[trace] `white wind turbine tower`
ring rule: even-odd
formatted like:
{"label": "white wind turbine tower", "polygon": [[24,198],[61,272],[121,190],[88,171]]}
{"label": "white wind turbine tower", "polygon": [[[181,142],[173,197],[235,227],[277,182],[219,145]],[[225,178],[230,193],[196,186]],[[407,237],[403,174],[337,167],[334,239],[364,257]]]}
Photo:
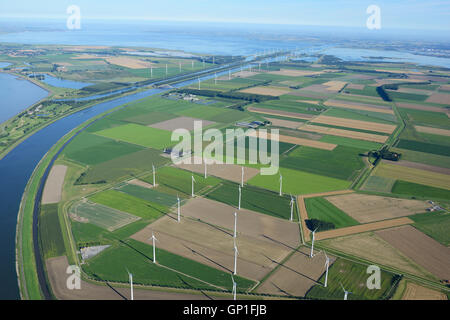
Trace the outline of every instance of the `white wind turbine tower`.
{"label": "white wind turbine tower", "polygon": [[313,258],[314,256],[314,251],[313,253],[314,247],[315,236],[315,232],[316,232],[318,228],[317,228],[313,230],[312,233],[312,243],[311,247],[310,258]]}
{"label": "white wind turbine tower", "polygon": [[279,182],[280,184],[279,195],[282,196],[282,178],[283,178],[281,174],[280,175]]}
{"label": "white wind turbine tower", "polygon": [[156,175],[155,167],[152,163],[153,178],[153,187],[157,186],[156,185],[156,178],[155,173]]}
{"label": "white wind turbine tower", "polygon": [[228,75],[228,80],[231,80],[231,70],[229,70]]}
{"label": "white wind turbine tower", "polygon": [[244,168],[242,165],[241,170],[241,187],[245,186],[244,185]]}
{"label": "white wind turbine tower", "polygon": [[344,294],[344,300],[347,300],[348,296],[348,294],[351,294],[352,292],[347,291],[343,286],[341,282],[341,286],[343,290]]}
{"label": "white wind turbine tower", "polygon": [[326,253],[325,254],[325,250],[324,253],[326,258],[325,265],[326,269],[325,278],[324,287],[327,287],[328,273],[329,266],[330,262],[330,260]]}
{"label": "white wind turbine tower", "polygon": [[153,263],[157,264],[156,263],[156,244],[157,238],[155,237],[153,231],[152,233],[152,237],[150,239],[152,240],[153,252]]}
{"label": "white wind turbine tower", "polygon": [[180,222],[180,199],[178,193],[177,196],[177,221]]}
{"label": "white wind turbine tower", "polygon": [[201,82],[199,77],[198,79],[198,88],[200,91],[201,87]]}
{"label": "white wind turbine tower", "polygon": [[215,85],[217,85],[217,73],[215,73]]}
{"label": "white wind turbine tower", "polygon": [[196,182],[195,178],[194,177],[192,173],[191,179],[191,183],[192,189],[191,187],[192,191],[191,193],[192,197],[196,196],[194,194],[194,182]]}
{"label": "white wind turbine tower", "polygon": [[233,300],[236,300],[236,281],[235,283],[233,275],[231,275],[233,286],[232,288]]}
{"label": "white wind turbine tower", "polygon": [[290,207],[290,221],[293,221],[293,212],[294,204],[295,202],[293,197],[292,196],[291,194]]}
{"label": "white wind turbine tower", "polygon": [[237,273],[237,262],[238,250],[236,245],[236,241],[234,241],[234,270],[233,274],[236,275]]}
{"label": "white wind turbine tower", "polygon": [[151,78],[153,78],[153,67],[150,67],[151,71]]}
{"label": "white wind turbine tower", "polygon": [[241,200],[242,192],[241,187],[242,186],[238,185],[239,191],[239,195],[238,206],[238,210],[242,209],[241,208]]}
{"label": "white wind turbine tower", "polygon": [[166,77],[168,74],[168,64],[165,65],[166,71]]}
{"label": "white wind turbine tower", "polygon": [[181,62],[179,62],[179,72],[181,72]]}
{"label": "white wind turbine tower", "polygon": [[129,276],[129,277],[130,288],[131,300],[134,300],[134,296],[133,283],[133,276],[128,270],[127,268],[127,272]]}
{"label": "white wind turbine tower", "polygon": [[192,69],[194,69],[194,61],[193,60],[191,61]]}
{"label": "white wind turbine tower", "polygon": [[237,212],[235,212],[234,215],[235,219],[234,220],[234,233],[233,238],[236,239],[237,235]]}

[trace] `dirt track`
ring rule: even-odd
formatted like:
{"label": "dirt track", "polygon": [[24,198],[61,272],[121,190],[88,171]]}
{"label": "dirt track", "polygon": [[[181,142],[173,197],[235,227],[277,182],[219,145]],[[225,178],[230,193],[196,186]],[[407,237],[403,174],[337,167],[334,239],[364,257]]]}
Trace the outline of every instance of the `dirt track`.
{"label": "dirt track", "polygon": [[54,165],[51,170],[46,181],[42,197],[42,204],[46,204],[57,203],[61,201],[62,189],[67,169],[67,166],[63,165]]}
{"label": "dirt track", "polygon": [[[126,288],[121,288],[111,285],[97,285],[87,282],[81,281],[81,290],[69,290],[65,284],[69,275],[65,272],[68,266],[67,256],[61,256],[46,260],[48,276],[51,284],[52,290],[57,299],[62,300],[126,300],[130,298],[130,289]],[[137,289],[135,286],[134,295],[134,299],[139,300],[206,300],[214,297],[199,294],[175,292],[165,292],[157,290]]]}
{"label": "dirt track", "polygon": [[450,248],[448,248],[411,226],[401,226],[401,227],[384,230],[375,233],[417,263],[432,273],[440,279],[450,279]]}
{"label": "dirt track", "polygon": [[354,226],[331,230],[326,231],[317,233],[315,237],[316,240],[321,240],[355,234],[364,232],[377,230],[390,228],[407,224],[412,224],[413,222],[411,219],[405,217],[401,218],[394,219],[386,220],[370,223]]}

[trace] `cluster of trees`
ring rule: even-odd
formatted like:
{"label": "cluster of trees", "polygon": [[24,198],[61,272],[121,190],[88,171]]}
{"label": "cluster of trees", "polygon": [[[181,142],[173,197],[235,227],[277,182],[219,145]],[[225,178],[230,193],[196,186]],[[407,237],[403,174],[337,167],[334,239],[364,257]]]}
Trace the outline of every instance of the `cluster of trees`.
{"label": "cluster of trees", "polygon": [[320,220],[316,219],[308,219],[304,221],[309,230],[311,230],[324,231],[328,230],[335,229],[335,225],[333,223]]}

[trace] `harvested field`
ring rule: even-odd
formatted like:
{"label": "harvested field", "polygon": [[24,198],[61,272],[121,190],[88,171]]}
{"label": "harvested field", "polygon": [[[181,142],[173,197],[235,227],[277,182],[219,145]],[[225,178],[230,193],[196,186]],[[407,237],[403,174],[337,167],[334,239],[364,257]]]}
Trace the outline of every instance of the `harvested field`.
{"label": "harvested field", "polygon": [[412,261],[412,260],[378,236],[373,232],[365,232],[365,233],[350,235],[321,241],[320,244],[335,250],[341,251],[353,256],[357,256],[370,261],[399,269],[409,273],[421,276],[431,276],[428,272]]}
{"label": "harvested field", "polygon": [[[416,162],[412,162],[404,160],[403,160],[396,162],[396,165],[405,166],[405,167],[414,168],[427,171],[444,174],[450,176],[450,169],[448,168],[444,168],[425,164]],[[390,163],[388,161],[384,160],[384,162]]]}
{"label": "harvested field", "polygon": [[317,105],[321,102],[317,100],[298,100],[295,102],[306,103],[316,105]]}
{"label": "harvested field", "polygon": [[136,185],[141,187],[148,188],[150,189],[154,187],[152,184],[145,182],[141,180],[135,179],[133,179],[127,182],[129,184]]}
{"label": "harvested field", "polygon": [[202,127],[205,128],[216,123],[216,122],[205,120],[182,116],[183,117],[179,117],[172,119],[164,121],[149,125],[147,126],[151,127],[164,130],[173,131],[177,129],[186,129],[190,131],[194,131],[194,121],[201,121],[202,123]]}
{"label": "harvested field", "polygon": [[[226,272],[232,272],[234,268],[233,232],[209,223],[186,217],[184,213],[183,206],[182,211],[183,217],[179,224],[174,217],[168,216],[162,218],[132,236],[132,238],[146,243],[154,231],[159,241],[158,247],[171,252],[202,263]],[[239,252],[237,267],[239,275],[250,279],[259,280],[277,265],[281,260],[287,256],[291,249],[278,243],[260,239],[239,233],[236,241]]]}
{"label": "harvested field", "polygon": [[[46,264],[48,275],[52,290],[56,298],[60,300],[122,300],[129,299],[130,295],[130,288],[114,287],[110,284],[109,285],[93,284],[82,280],[80,290],[71,290],[67,288],[67,281],[68,275],[66,271],[69,265],[66,256],[52,258],[47,260]],[[139,300],[195,300],[208,299],[212,298],[210,294],[206,295],[198,295],[191,293],[175,292],[171,292],[158,290],[140,289],[135,287],[134,292],[134,299]]]}
{"label": "harvested field", "polygon": [[[298,225],[283,219],[273,217],[245,209],[241,209],[238,214],[238,233],[257,238],[270,243],[275,243],[282,244],[286,247],[291,248],[296,248],[299,244],[300,240],[299,235]],[[201,220],[229,230],[234,230],[234,217],[235,207],[214,201],[202,198],[195,198],[189,200],[182,208],[182,215]]]}
{"label": "harvested field", "polygon": [[354,226],[339,229],[320,232],[316,234],[315,239],[317,240],[321,240],[340,237],[343,236],[361,233],[371,231],[390,228],[407,224],[411,224],[414,222],[410,219],[405,217],[400,218],[375,222]]}
{"label": "harvested field", "polygon": [[61,201],[62,189],[67,169],[67,166],[63,165],[54,165],[51,170],[47,178],[43,192],[42,199],[42,204],[57,203]]}
{"label": "harvested field", "polygon": [[441,129],[437,128],[422,126],[414,126],[417,131],[420,132],[434,134],[438,135],[449,136],[450,138],[450,130]]}
{"label": "harvested field", "polygon": [[421,89],[418,89],[401,87],[396,90],[387,90],[389,91],[405,93],[417,94],[422,95],[430,95],[434,92],[433,91]]}
{"label": "harvested field", "polygon": [[365,86],[364,84],[357,84],[351,83],[349,84],[348,84],[346,88],[351,89],[359,90],[363,90]]}
{"label": "harvested field", "polygon": [[305,70],[289,69],[282,69],[278,71],[271,71],[267,73],[271,74],[285,76],[295,77],[299,77],[315,75],[319,75],[325,72],[326,71],[309,71]]}
{"label": "harvested field", "polygon": [[407,216],[418,213],[423,213],[430,206],[424,201],[394,198],[371,195],[352,193],[352,194],[332,196],[326,197],[327,200],[340,209],[356,220],[361,223],[366,223],[383,220]]}
{"label": "harvested field", "polygon": [[394,125],[384,124],[365,121],[349,119],[333,117],[328,116],[324,115],[321,115],[313,119],[313,123],[318,123],[331,125],[343,127],[347,127],[357,129],[368,130],[376,132],[380,132],[390,134],[395,130],[396,126]]}
{"label": "harvested field", "polygon": [[443,293],[439,291],[427,288],[411,282],[407,282],[406,287],[406,288],[401,299],[404,300],[447,300],[447,296]]}
{"label": "harvested field", "polygon": [[360,100],[362,99],[365,101],[373,103],[382,102],[383,102],[383,99],[380,97],[365,95],[361,95],[353,93],[348,93],[344,91],[339,94],[341,95],[337,96],[345,99],[352,97],[356,98]]}
{"label": "harvested field", "polygon": [[107,62],[117,65],[133,69],[151,68],[149,67],[153,65],[153,64],[149,62],[133,58],[127,57],[104,57]]}
{"label": "harvested field", "polygon": [[261,87],[254,87],[242,90],[240,90],[240,92],[254,94],[262,95],[275,96],[280,96],[289,93],[289,90],[286,90],[282,88],[278,88],[259,86]]}
{"label": "harvested field", "polygon": [[376,232],[376,234],[382,238],[407,256],[440,279],[450,279],[450,249],[444,246],[438,242],[411,226],[402,226],[400,227]]}
{"label": "harvested field", "polygon": [[450,104],[450,94],[441,93],[437,92],[435,92],[425,101],[430,103],[445,104]]}
{"label": "harvested field", "polygon": [[337,92],[341,90],[347,83],[348,82],[340,81],[329,81],[322,84],[323,85],[327,87],[326,90],[334,92]]}
{"label": "harvested field", "polygon": [[370,104],[366,104],[355,102],[341,100],[337,100],[331,99],[333,100],[328,100],[324,103],[326,106],[330,106],[339,107],[350,109],[361,110],[375,112],[385,113],[390,114],[394,114],[394,113],[389,106],[376,105]]}
{"label": "harvested field", "polygon": [[445,109],[443,108],[431,106],[409,103],[397,102],[396,104],[399,108],[403,108],[419,110],[434,112],[445,112]]}
{"label": "harvested field", "polygon": [[375,170],[374,175],[391,178],[434,187],[450,190],[450,176],[445,174],[436,173],[431,171],[423,170],[415,168],[407,167],[401,165],[383,162]]}
{"label": "harvested field", "polygon": [[[279,141],[282,142],[293,144],[306,146],[330,151],[335,149],[337,146],[336,144],[332,144],[324,142],[317,141],[300,138],[294,137],[289,136],[279,135]],[[249,136],[257,137],[259,133],[254,131],[247,134]],[[267,139],[270,140],[272,135],[268,133],[267,135]]]}
{"label": "harvested field", "polygon": [[271,122],[273,126],[283,127],[293,129],[295,129],[301,125],[301,123],[300,122],[285,120],[274,118],[265,117],[265,119]]}
{"label": "harvested field", "polygon": [[323,134],[337,136],[355,139],[370,141],[380,143],[384,143],[388,137],[375,134],[340,129],[328,127],[318,126],[306,124],[308,125],[299,126],[298,130],[306,131],[311,132]]}
{"label": "harvested field", "polygon": [[[303,247],[297,251],[267,279],[264,282],[255,292],[261,293],[292,296],[303,297],[313,285],[317,284],[319,279],[324,272],[325,255],[322,251],[311,259],[309,256],[309,248]],[[335,257],[329,256],[330,260],[330,265],[335,262]]]}
{"label": "harvested field", "polygon": [[[241,182],[242,166],[236,164],[218,163],[212,164],[207,164],[207,174],[218,177],[223,179],[228,180],[239,183]],[[193,158],[190,164],[176,163],[173,165],[186,170],[187,170],[202,174],[204,173],[204,164],[195,164]],[[259,174],[259,169],[247,167],[244,167],[244,182],[250,179]]]}
{"label": "harvested field", "polygon": [[314,115],[309,114],[305,114],[290,112],[272,109],[262,108],[252,107],[248,107],[247,110],[253,112],[278,116],[280,116],[299,119],[305,120],[309,120],[315,117]]}
{"label": "harvested field", "polygon": [[317,92],[312,92],[308,90],[305,88],[297,90],[295,90],[290,92],[289,95],[308,98],[317,99],[321,100],[322,99],[326,99],[330,96],[327,94],[321,94]]}

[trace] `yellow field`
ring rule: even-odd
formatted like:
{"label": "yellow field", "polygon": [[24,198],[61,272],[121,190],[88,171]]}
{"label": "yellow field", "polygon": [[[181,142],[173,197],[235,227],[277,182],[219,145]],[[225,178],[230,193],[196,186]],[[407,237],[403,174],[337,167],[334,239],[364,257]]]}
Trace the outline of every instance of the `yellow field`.
{"label": "yellow field", "polygon": [[395,130],[396,126],[394,125],[384,124],[365,121],[350,119],[332,117],[324,115],[321,115],[314,119],[315,124],[316,123],[326,124],[350,128],[366,130],[391,134]]}
{"label": "yellow field", "polygon": [[312,125],[304,125],[298,128],[298,130],[331,135],[350,138],[356,139],[376,142],[380,143],[384,143],[388,137],[375,134],[353,131],[341,129],[325,127]]}
{"label": "yellow field", "polygon": [[450,190],[450,175],[423,170],[414,168],[407,167],[391,164],[385,163],[381,163],[375,170],[374,175],[390,178],[402,180],[414,183],[426,185],[439,188]]}
{"label": "yellow field", "polygon": [[146,61],[143,61],[138,59],[126,57],[105,57],[105,60],[110,63],[113,64],[133,69],[149,68],[152,64]]}
{"label": "yellow field", "polygon": [[327,86],[327,90],[332,91],[338,92],[339,91],[346,85],[346,82],[340,81],[329,81],[322,84],[326,86]]}

